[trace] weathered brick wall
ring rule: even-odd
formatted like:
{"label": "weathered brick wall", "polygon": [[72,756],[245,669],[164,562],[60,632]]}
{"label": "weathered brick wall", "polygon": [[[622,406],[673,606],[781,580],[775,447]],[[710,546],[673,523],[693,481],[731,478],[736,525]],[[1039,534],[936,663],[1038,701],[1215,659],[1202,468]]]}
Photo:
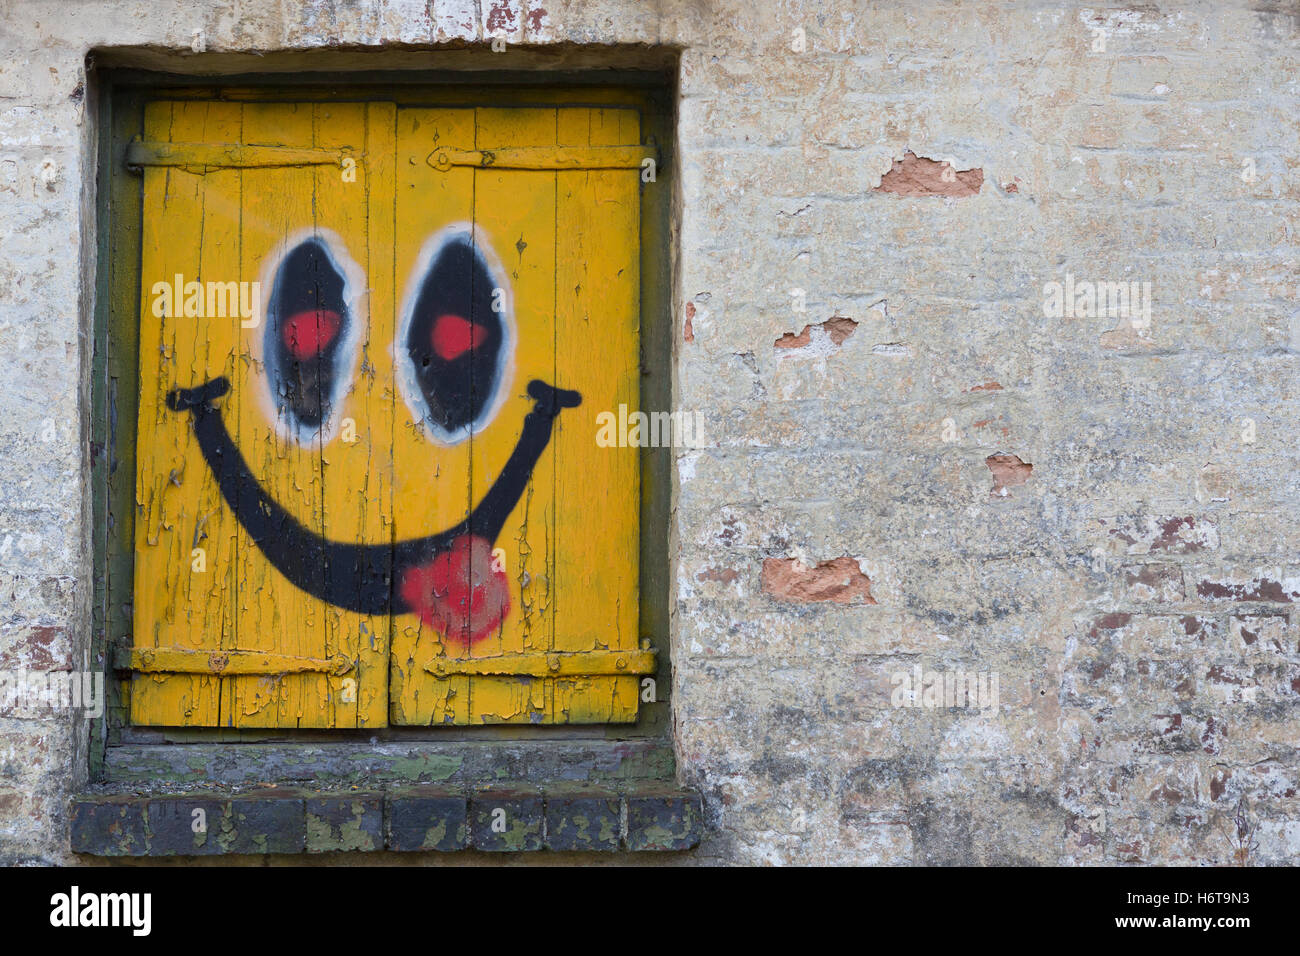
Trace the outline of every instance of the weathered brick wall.
{"label": "weathered brick wall", "polygon": [[[681,780],[704,792],[709,831],[696,859],[753,862],[988,863],[1233,862],[1236,811],[1254,828],[1250,861],[1277,864],[1300,854],[1300,649],[1291,607],[1300,597],[1296,410],[1298,97],[1300,8],[1289,2],[1162,3],[1100,9],[1046,4],[554,0],[0,2],[0,467],[0,667],[84,667],[89,595],[86,406],[93,226],[93,135],[83,58],[95,46],[188,51],[197,29],[211,52],[426,46],[499,34],[520,45],[636,43],[680,48],[676,390],[681,408],[704,412],[708,448],[678,452],[674,542],[674,714]],[[67,797],[85,778],[84,725],[17,715],[0,718],[0,860],[67,859]],[[1046,285],[1133,281],[1149,293],[1150,315],[1045,314]],[[997,707],[903,706],[896,675],[916,669],[996,679]]]}

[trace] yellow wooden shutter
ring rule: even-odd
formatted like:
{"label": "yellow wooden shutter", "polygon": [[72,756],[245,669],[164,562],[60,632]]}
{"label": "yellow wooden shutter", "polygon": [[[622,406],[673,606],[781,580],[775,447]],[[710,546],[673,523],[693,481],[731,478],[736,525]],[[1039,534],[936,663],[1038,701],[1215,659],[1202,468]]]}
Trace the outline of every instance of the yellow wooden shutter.
{"label": "yellow wooden shutter", "polygon": [[[178,100],[148,106],[143,139],[127,152],[144,176],[132,721],[144,725],[343,728],[406,724],[557,723],[635,721],[639,676],[654,668],[638,637],[638,449],[597,445],[596,415],[638,405],[639,128],[636,112],[625,108],[396,109],[390,104],[215,103]],[[431,292],[455,266],[483,304],[490,283],[492,313],[440,316]],[[261,282],[255,320],[213,313],[210,288]],[[452,392],[417,360],[430,327],[440,362],[471,362],[470,389]],[[314,299],[306,312],[286,290],[302,286]],[[448,396],[470,411],[449,414]]]}
{"label": "yellow wooden shutter", "polygon": [[[525,389],[532,379],[579,392],[582,404],[558,414],[551,440],[494,546],[509,583],[509,612],[500,626],[480,641],[453,642],[411,614],[394,619],[391,717],[394,724],[577,723],[634,721],[640,675],[652,670],[652,656],[640,648],[638,621],[639,466],[636,447],[598,447],[596,415],[638,403],[639,119],[634,109],[543,108],[401,109],[398,115],[397,274],[417,273],[431,227],[471,221],[479,242],[493,253],[505,273],[516,336],[512,387],[496,418],[458,447],[438,449],[432,469],[429,448],[399,407],[394,450],[396,500],[419,502],[395,512],[398,539],[449,523],[483,495],[509,459],[520,424],[534,403]],[[421,501],[417,486],[434,489]]]}
{"label": "yellow wooden shutter", "polygon": [[[210,404],[260,484],[304,527],[329,539],[381,542],[391,540],[391,392],[362,365],[380,363],[387,343],[375,341],[365,313],[392,311],[392,107],[384,104],[248,104],[183,101],[151,103],[146,110],[144,140],[128,158],[143,161],[144,191],[133,667],[131,718],[137,724],[243,727],[372,727],[386,724],[389,626],[385,616],[355,613],[314,597],[285,579],[270,565],[219,491],[218,472],[236,469],[234,460],[210,468],[196,438],[193,411],[169,408],[168,394],[225,379],[229,389]],[[251,301],[256,281],[263,301],[275,280],[274,262],[305,236],[325,237],[354,299],[340,335],[352,338],[338,373],[348,381],[332,427],[340,432],[343,418],[355,421],[356,442],[293,435],[275,415],[264,359],[265,301],[257,302],[255,317],[208,315],[208,284],[238,282]],[[160,302],[160,285],[199,283],[202,308]],[[281,157],[275,148],[301,151]],[[213,313],[226,302],[214,296]]]}

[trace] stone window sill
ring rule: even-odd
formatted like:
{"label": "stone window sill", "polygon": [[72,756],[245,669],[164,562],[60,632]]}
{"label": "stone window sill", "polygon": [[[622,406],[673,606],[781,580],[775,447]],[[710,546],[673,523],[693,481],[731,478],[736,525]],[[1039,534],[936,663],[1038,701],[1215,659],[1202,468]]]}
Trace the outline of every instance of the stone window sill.
{"label": "stone window sill", "polygon": [[237,794],[202,792],[164,795],[82,794],[72,804],[71,851],[97,857],[140,857],[351,852],[492,851],[685,851],[698,846],[702,833],[702,808],[699,793],[669,787],[618,792],[596,789],[499,788],[469,792],[426,786],[379,791],[321,792],[289,788],[272,788]]}

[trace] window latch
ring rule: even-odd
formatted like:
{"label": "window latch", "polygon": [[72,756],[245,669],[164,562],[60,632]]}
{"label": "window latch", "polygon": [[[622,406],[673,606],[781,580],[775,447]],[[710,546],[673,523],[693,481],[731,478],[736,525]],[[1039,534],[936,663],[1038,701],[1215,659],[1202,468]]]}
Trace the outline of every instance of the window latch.
{"label": "window latch", "polygon": [[200,175],[209,169],[295,167],[322,165],[339,166],[352,155],[352,150],[339,150],[234,144],[216,144],[173,142],[154,142],[137,139],[127,145],[125,163],[128,170],[139,173],[145,167],[178,167]]}
{"label": "window latch", "polygon": [[120,658],[116,669],[147,673],[211,675],[217,676],[240,675],[273,675],[316,672],[341,676],[354,669],[355,661],[340,653],[328,659],[301,657],[250,650],[230,650],[210,651],[176,647],[144,648],[131,648],[125,662]]}
{"label": "window latch", "polygon": [[641,146],[574,147],[563,146],[547,147],[525,147],[490,150],[461,150],[439,147],[430,152],[426,158],[427,164],[435,170],[446,172],[454,167],[517,169],[528,170],[601,169],[640,169],[646,159],[656,160],[657,150]]}
{"label": "window latch", "polygon": [[652,649],[623,651],[559,652],[536,652],[481,658],[434,657],[425,666],[425,670],[438,677],[449,677],[455,675],[495,675],[541,677],[595,676],[602,675],[639,675],[654,674],[656,670],[656,654]]}

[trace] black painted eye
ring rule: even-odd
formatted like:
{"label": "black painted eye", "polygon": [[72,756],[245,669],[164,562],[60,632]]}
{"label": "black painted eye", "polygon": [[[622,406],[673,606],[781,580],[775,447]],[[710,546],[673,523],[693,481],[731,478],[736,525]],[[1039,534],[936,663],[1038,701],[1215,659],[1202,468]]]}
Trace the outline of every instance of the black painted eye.
{"label": "black painted eye", "polygon": [[300,441],[311,440],[331,417],[333,408],[340,399],[344,378],[342,360],[345,350],[342,345],[353,320],[346,302],[346,281],[324,242],[314,237],[297,245],[283,258],[275,274],[265,330],[264,354],[273,399],[280,414],[285,417]]}
{"label": "black painted eye", "polygon": [[408,403],[437,439],[450,443],[462,441],[489,414],[500,391],[510,344],[505,290],[468,231],[455,231],[443,238],[435,247],[405,314],[397,347]]}

